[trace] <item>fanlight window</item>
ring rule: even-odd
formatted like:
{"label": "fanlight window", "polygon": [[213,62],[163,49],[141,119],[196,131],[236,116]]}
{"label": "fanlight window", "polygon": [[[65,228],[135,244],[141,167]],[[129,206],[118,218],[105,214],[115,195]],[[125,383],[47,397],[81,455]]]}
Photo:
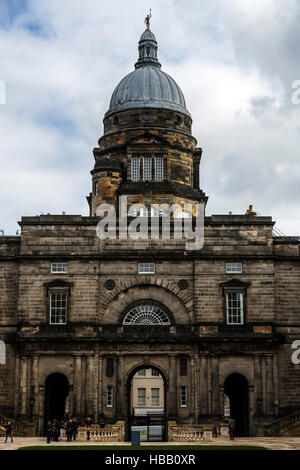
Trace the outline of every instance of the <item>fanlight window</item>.
{"label": "fanlight window", "polygon": [[124,325],[170,325],[170,321],[166,313],[158,307],[153,305],[142,305],[134,308],[127,313],[123,322]]}

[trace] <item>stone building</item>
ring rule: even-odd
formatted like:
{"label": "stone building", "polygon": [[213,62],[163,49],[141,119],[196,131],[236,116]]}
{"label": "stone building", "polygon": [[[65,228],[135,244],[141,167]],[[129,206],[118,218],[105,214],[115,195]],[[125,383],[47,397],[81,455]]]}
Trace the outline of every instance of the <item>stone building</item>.
{"label": "stone building", "polygon": [[[128,224],[136,216],[163,219],[163,211],[156,214],[151,204],[198,204],[204,208],[208,198],[199,187],[199,167],[202,152],[191,132],[192,119],[187,109],[182,91],[173,79],[162,70],[157,58],[157,43],[153,33],[147,28],[139,41],[139,57],[134,70],[123,78],[113,93],[109,108],[104,118],[104,133],[94,151],[95,164],[92,170],[92,191],[87,197],[91,215],[44,215],[21,218],[21,236],[0,236],[0,414],[24,423],[36,423],[36,433],[42,433],[45,419],[65,415],[90,416],[97,422],[113,423],[125,420],[127,439],[130,434],[131,379],[142,368],[151,368],[161,374],[164,382],[164,409],[165,431],[170,421],[188,426],[224,422],[224,395],[230,402],[230,412],[236,418],[238,435],[296,433],[300,420],[300,365],[292,363],[292,344],[300,335],[300,266],[299,237],[274,237],[272,218],[249,212],[245,215],[214,215],[205,217],[204,247],[200,250],[186,250],[184,240],[175,239],[173,228],[170,239],[99,239],[96,229],[99,219],[98,206],[112,203],[119,211],[119,196],[126,196],[129,204],[143,204],[128,219]],[[174,214],[174,219],[196,216],[183,210]]]}

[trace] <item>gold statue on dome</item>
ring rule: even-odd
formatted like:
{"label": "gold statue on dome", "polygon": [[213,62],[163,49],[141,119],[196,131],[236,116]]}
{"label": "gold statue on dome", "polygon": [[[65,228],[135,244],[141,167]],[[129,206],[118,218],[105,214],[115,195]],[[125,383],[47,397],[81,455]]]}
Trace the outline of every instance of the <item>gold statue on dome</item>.
{"label": "gold statue on dome", "polygon": [[151,11],[153,9],[150,9],[150,13],[146,16],[145,21],[146,27],[149,31],[150,29],[150,20],[152,16]]}

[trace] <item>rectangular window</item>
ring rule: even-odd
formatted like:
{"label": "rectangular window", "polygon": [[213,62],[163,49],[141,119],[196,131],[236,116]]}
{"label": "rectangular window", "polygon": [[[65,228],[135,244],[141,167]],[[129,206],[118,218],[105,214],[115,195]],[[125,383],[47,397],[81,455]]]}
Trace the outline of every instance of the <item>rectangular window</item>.
{"label": "rectangular window", "polygon": [[138,388],[138,405],[141,406],[145,406],[146,404],[146,388]]}
{"label": "rectangular window", "polygon": [[180,389],[180,407],[187,407],[188,402],[187,397],[187,386],[181,386]]}
{"label": "rectangular window", "polygon": [[136,156],[133,156],[131,159],[131,180],[134,181],[139,181],[140,179],[140,157]]}
{"label": "rectangular window", "polygon": [[67,273],[67,263],[59,262],[54,262],[56,263],[51,263],[51,273]]}
{"label": "rectangular window", "polygon": [[138,376],[144,376],[142,377],[146,376],[146,369],[140,369],[138,372]]}
{"label": "rectangular window", "polygon": [[109,407],[113,407],[114,392],[113,387],[114,386],[108,385],[106,391],[106,406]]}
{"label": "rectangular window", "polygon": [[226,295],[226,312],[227,324],[243,324],[244,322],[243,296],[243,292],[227,292]]}
{"label": "rectangular window", "polygon": [[242,263],[226,263],[226,273],[242,273]]}
{"label": "rectangular window", "polygon": [[67,293],[51,293],[50,296],[50,324],[66,324],[67,318]]}
{"label": "rectangular window", "polygon": [[151,181],[152,177],[152,157],[144,157],[143,160],[143,180],[146,181]]}
{"label": "rectangular window", "polygon": [[159,372],[157,370],[153,369],[152,368],[151,375],[156,377],[160,376]]}
{"label": "rectangular window", "polygon": [[138,266],[138,273],[141,274],[154,274],[155,272],[155,264],[153,263],[139,263]]}
{"label": "rectangular window", "polygon": [[158,388],[151,388],[151,398],[152,406],[159,406],[160,402],[160,389]]}
{"label": "rectangular window", "polygon": [[159,156],[155,158],[155,181],[161,182],[164,178],[164,161],[163,157]]}

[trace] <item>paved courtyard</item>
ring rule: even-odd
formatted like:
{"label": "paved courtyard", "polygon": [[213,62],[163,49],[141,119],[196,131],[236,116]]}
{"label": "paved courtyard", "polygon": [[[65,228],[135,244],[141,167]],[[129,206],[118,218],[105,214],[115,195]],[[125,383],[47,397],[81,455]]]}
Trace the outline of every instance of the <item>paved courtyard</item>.
{"label": "paved courtyard", "polygon": [[[141,445],[173,445],[199,445],[203,444],[208,445],[228,445],[232,446],[241,445],[262,446],[272,450],[300,450],[300,437],[290,437],[268,438],[264,437],[260,438],[238,438],[234,441],[230,441],[227,439],[220,437],[211,441],[194,443],[182,442],[166,442],[152,443],[148,442]],[[15,450],[21,447],[30,446],[37,446],[46,445],[46,439],[41,437],[33,438],[29,438],[15,437],[13,443],[4,443],[3,437],[1,437],[0,450]],[[59,442],[54,442],[49,444],[49,448],[53,445],[58,446],[73,445],[71,446],[86,445],[90,446],[97,445],[97,446],[101,445],[105,446],[109,445],[116,446],[122,445],[122,446],[126,445],[130,446],[130,443],[118,442],[90,442],[74,441],[70,444],[65,441]]]}

